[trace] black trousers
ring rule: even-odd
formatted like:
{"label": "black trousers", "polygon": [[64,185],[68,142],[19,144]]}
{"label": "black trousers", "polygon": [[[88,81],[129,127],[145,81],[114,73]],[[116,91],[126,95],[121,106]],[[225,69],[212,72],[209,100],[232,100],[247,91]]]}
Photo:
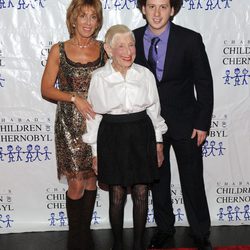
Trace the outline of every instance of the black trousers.
{"label": "black trousers", "polygon": [[160,169],[160,181],[153,184],[152,189],[153,202],[155,219],[159,230],[171,234],[175,232],[174,226],[175,220],[175,216],[173,212],[171,196],[171,182],[170,159],[169,155],[171,145],[173,148],[176,156],[182,192],[187,218],[191,228],[192,233],[195,237],[202,238],[209,235],[210,225],[211,225],[210,218],[204,185],[203,172],[202,147],[198,147],[196,138],[192,139],[187,139],[175,140],[166,136],[164,139],[164,153],[165,159],[163,165]]}

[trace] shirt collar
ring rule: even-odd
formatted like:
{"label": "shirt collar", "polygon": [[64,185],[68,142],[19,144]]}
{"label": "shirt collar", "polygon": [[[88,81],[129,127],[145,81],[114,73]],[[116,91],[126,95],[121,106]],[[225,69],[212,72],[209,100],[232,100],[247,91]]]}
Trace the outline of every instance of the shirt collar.
{"label": "shirt collar", "polygon": [[[125,80],[120,72],[115,71],[111,64],[113,60],[109,59],[106,63],[104,67],[105,67],[105,74],[104,78],[110,82],[113,82],[114,84],[120,82],[124,82],[124,80]],[[141,71],[139,69],[137,65],[134,62],[128,70],[126,76],[126,81],[133,82],[138,82],[138,81],[143,75]]]}
{"label": "shirt collar", "polygon": [[159,37],[161,42],[166,43],[167,43],[170,30],[171,21],[170,23],[169,21],[165,29],[160,35],[155,35],[150,29],[148,25],[145,31],[145,35],[144,38],[149,42],[151,43],[152,38],[157,37]]}

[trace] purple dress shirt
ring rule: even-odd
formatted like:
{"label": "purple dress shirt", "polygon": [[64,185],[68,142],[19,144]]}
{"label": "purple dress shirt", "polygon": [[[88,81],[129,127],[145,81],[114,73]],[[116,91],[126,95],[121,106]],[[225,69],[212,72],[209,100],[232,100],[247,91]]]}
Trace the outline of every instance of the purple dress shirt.
{"label": "purple dress shirt", "polygon": [[[157,79],[160,81],[162,79],[163,73],[164,65],[167,49],[167,45],[169,36],[170,28],[170,22],[168,22],[168,24],[164,32],[163,32],[158,36],[160,39],[160,40],[157,45],[158,56],[156,64],[156,73]],[[151,32],[153,31],[151,31],[148,26],[145,31],[144,38],[143,37],[144,45],[144,51],[146,59],[148,60],[148,56],[149,50],[151,43],[151,39],[157,36]]]}

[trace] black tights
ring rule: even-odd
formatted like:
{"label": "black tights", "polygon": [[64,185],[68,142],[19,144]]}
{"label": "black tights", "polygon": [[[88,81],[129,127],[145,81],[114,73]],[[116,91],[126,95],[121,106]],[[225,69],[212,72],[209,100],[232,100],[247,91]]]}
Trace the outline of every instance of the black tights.
{"label": "black tights", "polygon": [[[131,194],[133,202],[133,211],[134,233],[134,237],[133,250],[143,250],[143,238],[145,227],[147,215],[148,203],[148,185],[138,184],[131,187]],[[109,201],[110,205],[109,210],[110,221],[114,237],[114,241],[113,250],[122,250],[123,234],[124,207],[127,195],[127,188],[121,186],[115,185],[117,186],[110,186],[109,191]]]}

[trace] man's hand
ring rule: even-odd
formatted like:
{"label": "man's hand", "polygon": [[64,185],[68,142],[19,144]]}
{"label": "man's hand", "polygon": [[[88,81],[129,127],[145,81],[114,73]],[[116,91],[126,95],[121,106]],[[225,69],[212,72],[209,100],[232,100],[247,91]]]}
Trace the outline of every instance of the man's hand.
{"label": "man's hand", "polygon": [[193,132],[191,138],[194,139],[197,135],[197,146],[200,146],[205,140],[207,136],[207,132],[206,131],[196,130],[198,129],[193,129]]}

